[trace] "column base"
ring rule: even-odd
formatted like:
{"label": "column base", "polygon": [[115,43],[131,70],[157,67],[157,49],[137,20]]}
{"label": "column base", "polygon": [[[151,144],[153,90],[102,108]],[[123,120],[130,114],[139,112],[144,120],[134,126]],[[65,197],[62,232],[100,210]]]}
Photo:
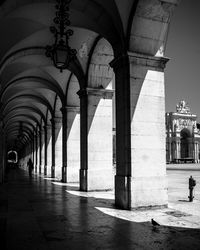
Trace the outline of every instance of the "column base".
{"label": "column base", "polygon": [[80,170],[80,190],[83,191],[93,191],[108,190],[112,190],[114,187],[114,178],[112,169],[96,169],[92,170]]}
{"label": "column base", "polygon": [[55,178],[55,166],[51,166],[51,178]]}
{"label": "column base", "polygon": [[118,207],[122,209],[131,209],[131,177],[125,176],[117,176],[116,174],[115,179],[115,203],[116,207]]}
{"label": "column base", "polygon": [[87,169],[80,169],[80,191],[88,191],[87,184]]}
{"label": "column base", "polygon": [[65,183],[67,182],[67,167],[65,166],[63,167],[62,168],[62,182]]}
{"label": "column base", "polygon": [[160,176],[140,177],[136,177],[136,178],[124,176],[115,176],[115,202],[116,206],[122,209],[131,209],[159,207],[168,207],[167,185],[165,176]]}
{"label": "column base", "polygon": [[44,174],[46,177],[47,173],[47,166],[45,164],[44,169]]}

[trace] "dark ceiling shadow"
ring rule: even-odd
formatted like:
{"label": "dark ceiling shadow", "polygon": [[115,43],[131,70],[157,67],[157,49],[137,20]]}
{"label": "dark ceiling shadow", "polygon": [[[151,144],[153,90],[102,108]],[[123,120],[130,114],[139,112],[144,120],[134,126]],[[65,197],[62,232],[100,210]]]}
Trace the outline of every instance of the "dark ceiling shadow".
{"label": "dark ceiling shadow", "polygon": [[6,0],[0,0],[0,6],[2,6]]}

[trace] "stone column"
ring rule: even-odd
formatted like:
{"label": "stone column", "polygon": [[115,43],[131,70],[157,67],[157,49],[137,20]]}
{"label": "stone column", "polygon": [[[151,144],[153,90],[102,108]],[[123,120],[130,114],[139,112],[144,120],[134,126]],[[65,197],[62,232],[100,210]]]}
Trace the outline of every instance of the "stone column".
{"label": "stone column", "polygon": [[[97,89],[88,88],[79,92],[80,100],[81,130],[81,158],[80,181],[80,190],[84,191],[95,190],[104,190],[113,188],[113,180],[112,157],[112,98],[113,90]],[[83,144],[85,146],[83,149]]]}
{"label": "stone column", "polygon": [[196,144],[193,138],[193,158],[195,163],[196,155]]}
{"label": "stone column", "polygon": [[199,149],[198,141],[195,141],[194,144],[194,162],[197,163],[198,163],[199,159],[198,151]]}
{"label": "stone column", "polygon": [[197,140],[196,145],[196,161],[198,164],[199,160],[199,142]]}
{"label": "stone column", "polygon": [[171,142],[171,138],[170,136],[168,143],[169,157],[168,159],[170,163],[172,160],[172,153]]}
{"label": "stone column", "polygon": [[180,157],[180,140],[177,140],[176,143],[176,158],[179,159]]}
{"label": "stone column", "polygon": [[62,155],[63,150],[62,147],[62,117],[54,117],[55,125],[55,177],[61,180],[62,180],[62,162],[63,164]]}
{"label": "stone column", "polygon": [[158,207],[167,206],[167,193],[165,151],[166,153],[165,134],[165,106],[164,83],[164,67],[167,59],[160,57],[153,57],[129,52],[129,56],[123,56],[114,60],[111,64],[115,71],[116,87],[116,149],[117,153],[116,160],[115,193],[115,201],[116,205],[124,209],[153,206]]}
{"label": "stone column", "polygon": [[31,140],[32,150],[32,157],[33,167],[35,164],[35,145],[34,136],[34,132],[32,132]]}
{"label": "stone column", "polygon": [[43,127],[41,125],[40,132],[40,144],[41,142],[40,146],[41,150],[40,148],[41,154],[40,166],[40,170],[41,172],[39,173],[43,173],[45,162],[45,132]]}
{"label": "stone column", "polygon": [[35,131],[33,131],[33,169],[34,167],[33,171],[35,171]]}
{"label": "stone column", "polygon": [[88,159],[88,149],[87,151],[88,143],[87,137],[88,129],[87,131],[88,124],[87,115],[88,111],[87,108],[88,104],[87,91],[84,89],[83,89],[78,92],[78,93],[80,100],[80,158],[81,162],[80,171],[80,190],[85,191],[87,191],[87,179]]}
{"label": "stone column", "polygon": [[[80,152],[79,150],[80,144],[80,138],[78,141],[77,139],[80,135],[80,131],[77,131],[77,124],[76,127],[76,140],[70,136],[72,133],[75,126],[72,125],[74,125],[74,121],[77,111],[77,107],[63,107],[61,108],[62,116],[62,165],[62,180],[63,182],[67,182],[78,181],[78,176],[75,179],[75,175],[76,170],[78,175],[78,171],[80,167],[80,161],[79,161],[78,160],[79,165],[78,169],[76,168],[74,167],[78,165],[74,162],[77,162],[78,159],[79,160],[79,155],[76,154]],[[76,147],[73,147],[73,143],[74,141],[79,143],[78,145],[76,142]],[[78,123],[78,128],[79,130],[80,126]],[[77,156],[73,158],[73,155]],[[69,162],[70,160],[70,164],[68,164]]]}
{"label": "stone column", "polygon": [[169,161],[171,164],[172,160],[172,132],[170,128],[169,130]]}
{"label": "stone column", "polygon": [[67,182],[79,182],[80,158],[80,108],[78,107],[67,107]]}
{"label": "stone column", "polygon": [[67,181],[67,107],[63,107],[61,108],[62,116],[62,182],[66,183]]}
{"label": "stone column", "polygon": [[170,132],[167,133],[166,142],[166,148],[167,146],[166,150],[167,148],[166,156],[166,160],[169,164],[172,160],[172,151],[171,140],[171,136]]}
{"label": "stone column", "polygon": [[47,149],[47,160],[46,164],[47,162],[46,169],[46,174],[51,176],[51,172],[52,160],[52,127],[49,125],[46,126],[47,139],[46,137],[47,147],[46,145]]}
{"label": "stone column", "polygon": [[195,164],[196,162],[197,155],[196,152],[196,148],[197,150],[196,145],[196,141],[194,141],[194,158],[193,156]]}
{"label": "stone column", "polygon": [[177,142],[178,145],[176,146],[178,146],[177,151],[177,158],[180,158],[180,141]]}
{"label": "stone column", "polygon": [[45,124],[43,128],[44,130],[44,174],[46,177],[47,173],[47,145],[48,147],[47,142],[47,127]]}
{"label": "stone column", "polygon": [[174,150],[173,141],[171,141],[171,159],[172,163],[174,159]]}
{"label": "stone column", "polygon": [[52,146],[51,152],[52,154],[51,159],[52,157],[51,168],[51,178],[55,178],[55,121],[53,116],[51,120],[50,119],[51,123],[51,128],[52,142],[51,146]]}
{"label": "stone column", "polygon": [[42,132],[41,134],[41,129],[39,126],[38,135],[39,138],[38,139],[39,155],[39,163],[38,161],[39,167],[39,174],[41,174],[41,170],[42,166],[41,168],[42,158],[42,134],[41,136]]}
{"label": "stone column", "polygon": [[116,104],[115,102],[116,118],[116,164],[115,187],[115,202],[116,206],[125,209],[129,209],[131,206],[131,137],[130,122],[131,124],[130,109],[130,78],[129,80],[130,73],[129,64],[129,60],[128,56],[123,56],[120,58],[115,59],[109,64],[113,67],[115,74],[115,96]]}
{"label": "stone column", "polygon": [[177,150],[175,138],[174,141],[172,143],[172,147],[173,159],[174,163],[176,158],[177,152]]}
{"label": "stone column", "polygon": [[34,157],[33,161],[34,165],[34,172],[35,170],[36,164],[37,158],[36,160],[37,156],[36,158],[37,155],[36,150],[36,144],[37,146],[36,139],[35,131],[34,129],[33,134],[34,148],[33,147],[34,153]]}
{"label": "stone column", "polygon": [[36,127],[35,136],[35,173],[37,173],[37,169],[39,161],[38,154],[39,150],[38,149],[38,131]]}

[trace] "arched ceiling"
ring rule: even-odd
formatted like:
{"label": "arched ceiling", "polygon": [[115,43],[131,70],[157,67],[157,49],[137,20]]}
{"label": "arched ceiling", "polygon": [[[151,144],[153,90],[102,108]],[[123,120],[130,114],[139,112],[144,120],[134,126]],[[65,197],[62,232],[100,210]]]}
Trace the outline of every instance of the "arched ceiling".
{"label": "arched ceiling", "polygon": [[[106,87],[113,76],[113,72],[108,63],[115,57],[124,53],[128,48],[126,39],[135,38],[139,29],[140,22],[135,26],[131,25],[134,18],[139,18],[140,15],[145,15],[142,11],[147,1],[143,0],[72,0],[70,4],[70,15],[71,27],[74,33],[69,42],[70,47],[77,50],[77,58],[62,73],[54,67],[52,61],[45,56],[46,46],[54,44],[54,37],[48,28],[54,24],[53,19],[55,16],[55,0],[7,0],[0,3],[0,31],[1,35],[0,46],[0,118],[3,119],[7,136],[6,140],[9,147],[19,140],[19,129],[22,128],[24,135],[24,144],[30,135],[27,131],[32,130],[45,117],[47,124],[54,112],[59,112],[60,105],[79,106],[79,96],[76,94],[79,89],[87,86],[94,87]],[[165,5],[165,9],[158,8],[161,15],[169,12],[169,8]],[[151,0],[150,3],[156,2],[160,6],[162,0]],[[136,11],[139,1],[140,3],[140,9]],[[17,143],[21,147],[23,143]]]}
{"label": "arched ceiling", "polygon": [[[7,131],[7,144],[13,144],[19,137],[19,129],[24,128],[20,133],[26,133],[25,124],[31,129],[41,121],[41,117],[46,123],[48,113],[58,112],[60,105],[79,106],[79,97],[75,94],[80,88],[80,80],[88,69],[89,54],[97,37],[101,36],[104,37],[114,44],[119,40],[120,27],[122,28],[117,7],[114,1],[103,1],[73,0],[70,5],[70,17],[74,34],[71,38],[69,43],[71,47],[77,50],[77,62],[70,66],[68,70],[64,70],[62,73],[54,67],[51,60],[45,56],[45,46],[54,44],[54,38],[49,28],[53,23],[53,19],[55,15],[55,1],[37,1],[33,0],[23,1],[8,0],[1,3],[0,10],[0,31],[2,35],[0,42],[0,99],[1,107],[0,111],[4,121],[5,128]],[[20,126],[23,122],[24,126]]]}

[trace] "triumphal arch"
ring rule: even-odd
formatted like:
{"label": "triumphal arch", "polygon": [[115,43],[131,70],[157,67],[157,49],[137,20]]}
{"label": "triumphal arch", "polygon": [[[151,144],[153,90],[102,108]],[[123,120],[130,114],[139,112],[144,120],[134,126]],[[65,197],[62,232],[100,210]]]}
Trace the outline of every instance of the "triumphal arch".
{"label": "triumphal arch", "polygon": [[194,114],[192,114],[188,105],[183,99],[177,104],[176,108],[176,112],[166,113],[166,157],[167,163],[180,163],[188,162],[199,163],[199,151],[200,135],[199,130],[197,127],[197,116]]}

